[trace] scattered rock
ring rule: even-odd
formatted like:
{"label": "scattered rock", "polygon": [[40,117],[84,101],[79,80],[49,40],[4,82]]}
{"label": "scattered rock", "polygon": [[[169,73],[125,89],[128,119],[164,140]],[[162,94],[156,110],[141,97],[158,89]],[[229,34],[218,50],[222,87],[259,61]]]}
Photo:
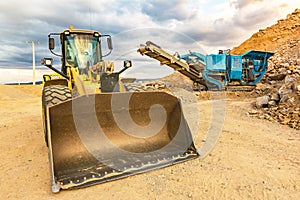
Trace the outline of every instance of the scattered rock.
{"label": "scattered rock", "polygon": [[268,105],[268,104],[270,97],[268,95],[264,95],[266,96],[258,97],[256,99],[256,107],[258,108],[267,107]]}
{"label": "scattered rock", "polygon": [[257,110],[251,109],[253,110],[250,110],[246,113],[249,115],[257,115],[259,112]]}
{"label": "scattered rock", "polygon": [[287,103],[293,105],[296,101],[297,96],[294,95],[296,94],[292,94],[291,93],[284,95],[280,100],[280,104],[284,104]]}
{"label": "scattered rock", "polygon": [[270,95],[270,100],[273,101],[278,102],[280,99],[280,97],[278,93],[274,93]]}
{"label": "scattered rock", "polygon": [[271,101],[269,101],[268,104],[269,107],[273,107],[277,105],[275,101],[273,100]]}
{"label": "scattered rock", "polygon": [[281,98],[286,95],[291,94],[293,92],[290,86],[289,88],[288,86],[284,84],[284,85],[281,86],[278,92],[278,93],[280,97]]}

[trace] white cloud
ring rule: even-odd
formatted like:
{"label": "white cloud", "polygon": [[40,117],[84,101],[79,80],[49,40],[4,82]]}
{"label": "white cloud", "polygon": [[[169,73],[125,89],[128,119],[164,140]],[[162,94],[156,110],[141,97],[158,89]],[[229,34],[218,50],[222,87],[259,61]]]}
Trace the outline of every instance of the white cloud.
{"label": "white cloud", "polygon": [[[37,40],[42,43],[36,47],[36,55],[37,61],[43,57],[52,56],[47,49],[47,35],[51,32],[59,32],[71,25],[80,29],[93,29],[113,35],[115,48],[111,59],[130,59],[141,65],[140,60],[148,60],[135,52],[140,43],[144,43],[148,40],[152,40],[172,52],[178,51],[183,54],[189,50],[213,53],[220,49],[226,49],[238,45],[258,30],[274,24],[279,18],[285,18],[287,14],[292,12],[300,4],[300,0],[218,0],[214,1],[202,0],[186,0],[166,1],[162,0],[144,1],[135,0],[131,1],[105,0],[98,1],[86,0],[50,0],[46,1],[32,0],[20,1],[16,0],[0,1],[0,66],[15,66],[19,67],[31,65],[31,47],[25,44],[25,41]],[[121,60],[117,65],[122,66]]]}

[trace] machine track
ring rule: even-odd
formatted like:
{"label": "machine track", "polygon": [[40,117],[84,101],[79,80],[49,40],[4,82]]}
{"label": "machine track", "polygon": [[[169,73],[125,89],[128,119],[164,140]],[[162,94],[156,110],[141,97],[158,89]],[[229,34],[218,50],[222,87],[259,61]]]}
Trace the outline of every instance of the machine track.
{"label": "machine track", "polygon": [[226,86],[226,91],[231,91],[236,92],[234,91],[239,92],[250,92],[254,90],[255,88],[255,86],[228,86],[227,88]]}

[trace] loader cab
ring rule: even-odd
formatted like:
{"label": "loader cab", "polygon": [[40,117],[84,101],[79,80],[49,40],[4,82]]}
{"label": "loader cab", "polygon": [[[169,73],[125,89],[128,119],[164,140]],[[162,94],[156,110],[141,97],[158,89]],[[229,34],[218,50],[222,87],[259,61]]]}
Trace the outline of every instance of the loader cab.
{"label": "loader cab", "polygon": [[62,39],[63,47],[63,65],[66,66],[73,67],[77,67],[82,70],[101,61],[102,59],[101,47],[100,46],[99,37],[94,37],[93,35],[81,34],[70,34],[66,35],[63,35],[63,41]]}
{"label": "loader cab", "polygon": [[[98,63],[103,62],[103,57],[107,56],[111,52],[112,48],[111,36],[107,35],[101,35],[97,32],[87,31],[71,31],[67,30],[67,31],[62,32],[60,36],[62,48],[62,70],[65,74],[67,67],[74,67],[78,68],[80,75],[89,72],[87,71],[92,69],[90,68]],[[101,41],[102,37],[107,37],[107,41],[108,53],[105,55],[102,54],[102,50]]]}
{"label": "loader cab", "polygon": [[[48,35],[49,39],[49,50],[55,55],[61,57],[62,69],[61,71],[66,75],[67,68],[70,67],[78,68],[81,73],[87,72],[92,66],[98,63],[103,62],[103,57],[108,56],[111,52],[113,48],[112,46],[111,35],[102,35],[98,32],[87,30],[73,30],[71,26],[70,29],[64,31],[60,33],[51,33]],[[54,41],[55,36],[60,36],[61,54],[54,52],[55,46],[55,39]],[[106,48],[103,47],[101,42],[105,37],[107,40]],[[105,54],[103,54],[103,48]]]}
{"label": "loader cab", "polygon": [[[60,71],[52,66],[52,58],[46,58],[42,59],[41,63],[54,71],[63,77],[68,81],[68,85],[70,89],[76,91],[77,95],[86,94],[92,94],[102,92],[112,92],[111,89],[107,90],[103,87],[112,88],[115,88],[116,85],[120,83],[119,78],[119,74],[123,72],[132,66],[131,61],[125,60],[124,63],[124,68],[118,72],[114,72],[114,63],[111,61],[104,61],[104,57],[108,56],[112,51],[113,47],[112,46],[111,36],[102,34],[98,32],[90,30],[74,30],[71,26],[69,29],[61,32],[62,33],[51,33],[48,35],[49,41],[49,50],[55,55],[60,57],[62,66]],[[55,50],[55,39],[56,42],[60,41],[59,48]],[[62,53],[56,53],[60,51]]]}

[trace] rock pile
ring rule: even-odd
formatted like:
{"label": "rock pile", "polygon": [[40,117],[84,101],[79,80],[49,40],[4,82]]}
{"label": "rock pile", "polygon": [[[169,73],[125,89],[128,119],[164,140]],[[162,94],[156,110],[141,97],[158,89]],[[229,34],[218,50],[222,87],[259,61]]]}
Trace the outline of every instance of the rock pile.
{"label": "rock pile", "polygon": [[168,86],[178,88],[182,88],[188,91],[192,92],[193,90],[193,81],[191,80],[186,76],[177,71],[176,71],[168,76],[164,77],[160,79],[159,80],[159,81],[164,82],[168,84]]}
{"label": "rock pile", "polygon": [[269,59],[268,68],[268,72],[266,73],[265,80],[270,81],[271,84],[284,79],[286,75],[296,74],[300,75],[300,33],[299,31],[299,35],[290,39],[284,43],[279,46],[275,51],[275,52],[274,56]]}
{"label": "rock pile", "polygon": [[272,121],[277,121],[283,124],[289,125],[291,127],[300,130],[300,9],[296,9],[293,13],[289,14],[285,19],[278,20],[277,24],[274,25],[265,29],[260,30],[238,47],[234,48],[231,52],[237,54],[242,53],[251,49],[275,52],[274,56],[269,59],[268,71],[263,79],[257,86],[255,92],[258,97],[257,98],[254,106],[256,109],[248,112],[249,115],[254,115]]}
{"label": "rock pile", "polygon": [[257,98],[255,104],[256,108],[263,108],[263,112],[258,115],[261,118],[267,119],[271,121],[277,121],[283,124],[288,125],[293,128],[300,130],[300,37],[293,37],[275,50],[275,55],[269,59],[269,69],[261,83],[256,87],[256,93],[260,94],[261,96]]}
{"label": "rock pile", "polygon": [[130,91],[142,91],[167,90],[171,88],[181,88],[191,92],[193,91],[193,82],[187,77],[176,71],[175,72],[165,77],[155,80],[151,81],[137,82],[128,83],[124,83],[127,90]]}
{"label": "rock pile", "polygon": [[272,121],[276,121],[282,124],[287,125],[300,131],[300,78],[299,74],[293,74],[291,75],[287,75],[284,80],[280,82],[281,86],[277,89],[278,88],[277,84],[268,86],[266,90],[271,90],[271,92],[260,97],[257,97],[255,104],[255,107],[259,109],[259,111],[255,111],[249,112],[249,114],[258,116],[259,118],[263,118]]}
{"label": "rock pile", "polygon": [[286,42],[280,46],[275,50],[275,55],[269,59],[269,69],[261,83],[257,85],[256,92],[261,96],[257,98],[255,104],[256,108],[263,108],[263,112],[257,116],[273,121],[277,121],[282,124],[286,124],[293,128],[300,130],[300,37],[298,38],[294,37]]}

